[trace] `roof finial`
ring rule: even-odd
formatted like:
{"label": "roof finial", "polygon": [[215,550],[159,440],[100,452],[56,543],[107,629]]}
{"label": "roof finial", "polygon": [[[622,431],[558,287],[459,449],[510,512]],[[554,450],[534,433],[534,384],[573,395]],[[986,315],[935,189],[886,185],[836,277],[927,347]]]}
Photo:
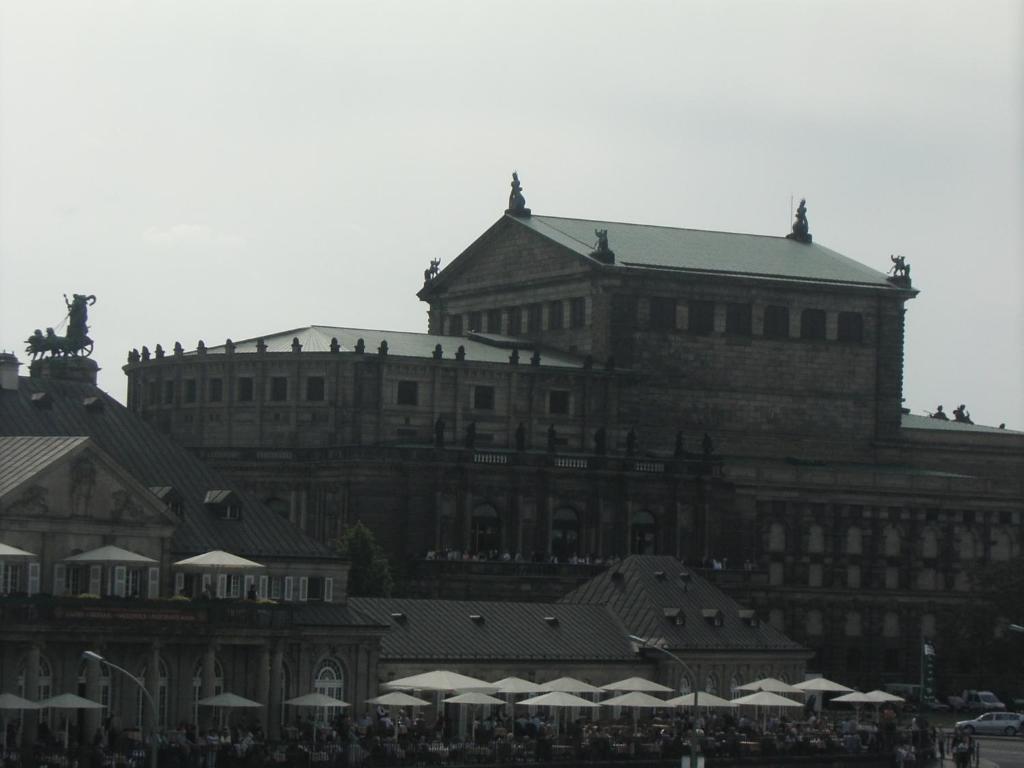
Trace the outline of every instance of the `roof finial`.
{"label": "roof finial", "polygon": [[809,225],[806,214],[806,200],[802,198],[797,209],[796,218],[792,226],[792,232],[786,237],[809,245],[812,241],[812,237],[809,231]]}
{"label": "roof finial", "polygon": [[512,173],[511,191],[509,197],[509,206],[505,213],[519,217],[529,217],[531,213],[530,209],[526,207],[526,203],[525,198],[522,193],[522,188],[516,171]]}

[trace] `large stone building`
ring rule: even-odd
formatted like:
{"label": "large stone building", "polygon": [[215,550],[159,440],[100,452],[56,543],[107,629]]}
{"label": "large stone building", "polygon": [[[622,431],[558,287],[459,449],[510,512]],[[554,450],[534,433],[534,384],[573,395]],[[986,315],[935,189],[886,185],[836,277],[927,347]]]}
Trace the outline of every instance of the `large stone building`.
{"label": "large stone building", "polygon": [[[127,366],[129,408],[246,486],[280,513],[323,541],[357,518],[371,526],[418,590],[444,594],[430,574],[438,572],[469,596],[478,562],[425,560],[425,555],[510,555],[511,564],[489,563],[480,583],[495,597],[533,589],[537,581],[502,578],[500,568],[526,570],[516,557],[529,561],[603,560],[629,554],[670,554],[695,565],[714,557],[727,566],[715,576],[774,624],[816,652],[814,665],[839,678],[867,685],[916,678],[921,637],[938,637],[943,685],[975,684],[988,672],[943,625],[980,597],[972,579],[979,566],[1021,558],[1024,497],[1024,433],[911,415],[903,407],[904,305],[916,295],[906,263],[880,259],[891,277],[811,241],[803,208],[789,237],[759,236],[531,215],[516,190],[507,212],[442,270],[428,269],[419,298],[429,305],[429,328],[422,334],[315,325],[206,348],[131,352]],[[551,579],[536,594],[550,597]]]}

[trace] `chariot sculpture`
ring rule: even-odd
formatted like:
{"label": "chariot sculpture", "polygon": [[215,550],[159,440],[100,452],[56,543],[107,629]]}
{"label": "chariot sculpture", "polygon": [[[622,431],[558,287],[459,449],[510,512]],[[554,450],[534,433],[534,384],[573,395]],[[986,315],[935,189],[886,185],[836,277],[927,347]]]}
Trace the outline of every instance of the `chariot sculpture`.
{"label": "chariot sculpture", "polygon": [[47,327],[45,333],[38,328],[26,341],[26,351],[31,355],[33,360],[48,354],[53,357],[91,356],[93,349],[93,341],[88,335],[88,307],[94,305],[97,298],[93,295],[74,294],[71,301],[64,295],[67,312],[66,320],[67,326],[66,335],[57,335],[53,327]]}

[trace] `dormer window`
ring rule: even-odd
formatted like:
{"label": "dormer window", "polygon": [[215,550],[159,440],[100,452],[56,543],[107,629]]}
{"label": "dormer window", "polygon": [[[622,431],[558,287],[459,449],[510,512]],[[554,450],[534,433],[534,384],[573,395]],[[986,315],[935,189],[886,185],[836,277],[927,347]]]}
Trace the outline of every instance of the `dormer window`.
{"label": "dormer window", "polygon": [[184,516],[184,504],[183,497],[173,487],[167,486],[150,487],[150,491],[165,504],[165,509],[179,519]]}
{"label": "dormer window", "polygon": [[759,620],[755,611],[750,609],[739,609],[738,615],[742,622],[748,626],[753,627],[757,627],[759,624]]}
{"label": "dormer window", "polygon": [[710,625],[716,627],[721,627],[724,622],[724,617],[722,611],[717,608],[706,608],[702,610],[702,615],[705,621]]}
{"label": "dormer window", "polygon": [[681,608],[668,607],[663,609],[664,618],[670,623],[676,626],[685,626],[685,615]]}
{"label": "dormer window", "polygon": [[239,520],[241,517],[241,503],[235,492],[228,490],[212,490],[207,492],[204,501],[204,505],[219,518],[227,520]]}

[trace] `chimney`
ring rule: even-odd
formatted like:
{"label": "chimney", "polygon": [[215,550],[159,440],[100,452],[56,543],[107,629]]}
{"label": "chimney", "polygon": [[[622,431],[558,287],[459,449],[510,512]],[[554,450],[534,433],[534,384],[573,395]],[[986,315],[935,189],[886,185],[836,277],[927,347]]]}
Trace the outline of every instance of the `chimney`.
{"label": "chimney", "polygon": [[21,364],[13,353],[5,352],[0,352],[0,391],[18,391],[18,370]]}

